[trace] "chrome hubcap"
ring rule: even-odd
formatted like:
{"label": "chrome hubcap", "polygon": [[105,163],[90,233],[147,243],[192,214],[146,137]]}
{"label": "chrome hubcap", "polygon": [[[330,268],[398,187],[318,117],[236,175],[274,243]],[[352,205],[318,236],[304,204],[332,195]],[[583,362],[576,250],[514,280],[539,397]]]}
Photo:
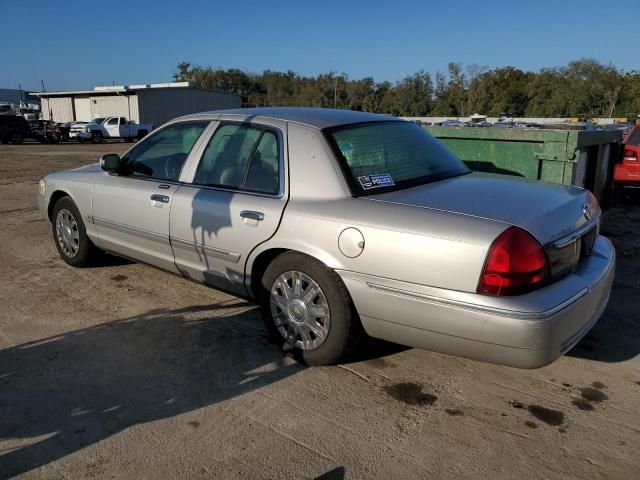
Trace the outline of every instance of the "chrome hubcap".
{"label": "chrome hubcap", "polygon": [[288,343],[303,350],[317,349],[326,339],[330,326],[330,314],[328,302],[320,286],[310,277],[302,272],[290,271],[282,274],[275,280],[270,293],[270,309],[277,330]]}
{"label": "chrome hubcap", "polygon": [[79,248],[79,233],[77,221],[71,212],[66,209],[61,209],[58,213],[56,219],[56,233],[57,241],[62,251],[67,257],[72,258],[77,255]]}

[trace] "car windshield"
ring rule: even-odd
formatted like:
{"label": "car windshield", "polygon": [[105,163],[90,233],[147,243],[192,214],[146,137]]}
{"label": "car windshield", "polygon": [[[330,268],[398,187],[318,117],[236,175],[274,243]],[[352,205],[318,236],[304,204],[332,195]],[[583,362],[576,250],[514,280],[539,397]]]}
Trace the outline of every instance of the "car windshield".
{"label": "car windshield", "polygon": [[106,119],[105,117],[97,117],[99,118],[95,118],[93,121],[94,124],[98,124],[99,125],[103,123]]}
{"label": "car windshield", "polygon": [[342,126],[326,129],[325,133],[341,164],[354,194],[364,195],[410,187],[450,177],[469,173],[468,168],[452,153],[448,150],[422,127],[414,123],[399,121],[389,121]]}

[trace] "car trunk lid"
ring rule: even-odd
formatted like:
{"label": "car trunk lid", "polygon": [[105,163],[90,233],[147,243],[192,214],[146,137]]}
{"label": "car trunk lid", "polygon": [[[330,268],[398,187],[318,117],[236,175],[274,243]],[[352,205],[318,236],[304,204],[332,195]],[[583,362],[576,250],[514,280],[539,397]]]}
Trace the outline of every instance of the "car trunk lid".
{"label": "car trunk lid", "polygon": [[477,172],[406,189],[362,197],[367,199],[402,204],[422,208],[429,208],[498,221],[517,226],[528,231],[543,245],[547,245],[569,235],[596,220],[599,215],[600,210],[594,197],[586,190],[573,186],[545,183],[509,176],[480,173]]}

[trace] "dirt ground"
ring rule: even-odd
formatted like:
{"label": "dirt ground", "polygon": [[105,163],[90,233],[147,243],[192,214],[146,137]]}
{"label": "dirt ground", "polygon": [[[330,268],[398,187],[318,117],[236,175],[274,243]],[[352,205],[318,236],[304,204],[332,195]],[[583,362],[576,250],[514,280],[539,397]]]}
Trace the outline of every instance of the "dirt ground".
{"label": "dirt ground", "polygon": [[303,368],[269,345],[254,304],[143,265],[112,259],[93,269],[69,268],[56,254],[49,223],[39,218],[35,201],[38,179],[45,174],[95,161],[100,153],[125,151],[127,144],[0,146],[0,458],[0,478],[77,479],[81,478],[140,479],[206,478],[297,479],[407,479],[411,478],[494,479],[639,479],[640,469],[640,207],[628,206],[610,211],[605,230],[618,248],[618,269],[610,305],[593,331],[571,353],[544,369],[525,371],[371,341],[357,361],[333,367]]}

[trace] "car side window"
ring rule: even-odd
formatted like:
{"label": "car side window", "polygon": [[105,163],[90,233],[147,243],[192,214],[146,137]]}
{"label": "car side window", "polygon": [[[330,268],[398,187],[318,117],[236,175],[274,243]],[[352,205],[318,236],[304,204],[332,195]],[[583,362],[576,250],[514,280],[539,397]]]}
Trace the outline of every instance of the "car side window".
{"label": "car side window", "polygon": [[127,157],[127,168],[132,174],[162,180],[178,180],[183,166],[197,140],[208,125],[208,121],[201,122],[183,122],[166,127],[144,140],[130,151]]}
{"label": "car side window", "polygon": [[113,118],[109,120],[107,124],[110,126],[117,125],[118,125],[118,118]]}
{"label": "car side window", "polygon": [[125,118],[124,117],[120,117],[120,124],[122,125],[126,125],[127,122]]}
{"label": "car side window", "polygon": [[197,169],[194,179],[195,184],[228,188],[262,193],[277,194],[279,190],[279,148],[276,135],[272,131],[256,126],[229,124],[223,124],[217,129],[206,148]]}

